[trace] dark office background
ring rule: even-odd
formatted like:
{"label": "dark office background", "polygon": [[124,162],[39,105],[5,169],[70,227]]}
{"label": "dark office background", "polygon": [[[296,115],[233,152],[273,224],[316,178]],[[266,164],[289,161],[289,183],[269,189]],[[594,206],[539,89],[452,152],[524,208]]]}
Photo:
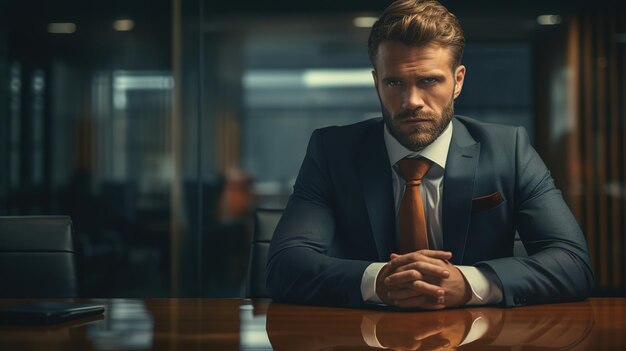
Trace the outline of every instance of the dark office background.
{"label": "dark office background", "polygon": [[[167,0],[57,1],[11,0],[0,2],[0,215],[70,214],[74,222],[80,272],[80,293],[85,296],[242,296],[254,207],[282,207],[289,194],[312,130],[321,126],[351,123],[379,115],[379,105],[370,77],[366,46],[370,18],[379,14],[389,1],[237,1]],[[587,236],[597,276],[596,295],[624,294],[626,290],[626,191],[626,126],[626,10],[619,2],[540,0],[519,2],[450,0],[442,2],[459,17],[468,41],[464,62],[468,69],[464,90],[456,105],[456,112],[482,120],[525,126]]]}

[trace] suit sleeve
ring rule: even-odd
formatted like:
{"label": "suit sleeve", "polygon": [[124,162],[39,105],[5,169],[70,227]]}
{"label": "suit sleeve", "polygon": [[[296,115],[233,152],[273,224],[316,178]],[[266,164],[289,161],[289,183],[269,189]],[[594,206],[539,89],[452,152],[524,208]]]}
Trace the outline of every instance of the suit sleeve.
{"label": "suit sleeve", "polygon": [[275,300],[283,302],[357,307],[363,304],[360,289],[360,283],[365,269],[372,262],[336,258],[327,254],[336,233],[333,212],[333,187],[330,173],[324,154],[333,150],[324,150],[323,131],[317,129],[312,136],[292,194],[282,217],[274,233],[270,247],[267,264],[267,286],[271,296]]}
{"label": "suit sleeve", "polygon": [[585,238],[573,215],[564,201],[560,191],[556,188],[547,168],[530,144],[528,136],[523,128],[518,128],[516,137],[515,160],[515,201],[514,206],[516,227],[528,253],[529,257],[515,257],[503,258],[481,262],[477,266],[487,266],[494,271],[501,283],[503,290],[503,304],[509,306],[556,302],[583,299],[590,295],[594,282],[594,277]]}

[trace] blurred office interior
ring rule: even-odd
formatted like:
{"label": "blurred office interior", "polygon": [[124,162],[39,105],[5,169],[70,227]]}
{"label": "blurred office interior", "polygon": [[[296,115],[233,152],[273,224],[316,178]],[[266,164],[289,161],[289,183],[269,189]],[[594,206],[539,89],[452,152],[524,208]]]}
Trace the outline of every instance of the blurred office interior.
{"label": "blurred office interior", "polygon": [[[300,2],[289,1],[115,0],[103,2],[72,0],[4,0],[0,6],[0,215],[68,214],[73,219],[78,250],[80,295],[98,297],[243,296],[254,207],[281,208],[287,201],[311,132],[317,127],[351,123],[380,115],[366,48],[370,25],[389,1],[364,0]],[[464,59],[468,74],[462,94],[456,103],[456,113],[481,120],[525,126],[587,236],[597,278],[596,295],[623,295],[626,290],[626,126],[626,8],[618,1],[529,0],[521,2],[448,0],[441,2],[459,17],[468,41]]]}

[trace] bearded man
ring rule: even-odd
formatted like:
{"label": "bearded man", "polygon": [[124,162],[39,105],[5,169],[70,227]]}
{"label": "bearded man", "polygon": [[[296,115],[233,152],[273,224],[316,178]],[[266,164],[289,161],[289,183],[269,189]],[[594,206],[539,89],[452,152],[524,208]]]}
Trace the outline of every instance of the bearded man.
{"label": "bearded man", "polygon": [[[454,101],[461,93],[466,72],[462,59],[465,39],[457,18],[437,1],[398,0],[392,3],[372,27],[368,43],[374,81],[383,117],[346,126],[323,128],[313,133],[291,197],[272,239],[267,265],[267,287],[274,300],[295,303],[357,307],[380,304],[404,308],[438,309],[465,305],[493,304],[511,306],[582,299],[590,295],[594,279],[584,235],[523,128],[482,123],[466,117],[454,116]],[[513,257],[513,247],[516,231],[528,252],[528,256]]]}

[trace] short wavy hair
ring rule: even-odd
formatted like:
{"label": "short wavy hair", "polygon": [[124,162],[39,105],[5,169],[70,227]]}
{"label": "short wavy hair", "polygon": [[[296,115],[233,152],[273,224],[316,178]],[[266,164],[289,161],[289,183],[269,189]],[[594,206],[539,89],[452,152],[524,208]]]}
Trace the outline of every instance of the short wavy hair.
{"label": "short wavy hair", "polygon": [[450,49],[451,55],[451,66],[453,70],[460,65],[465,45],[465,40],[463,31],[456,16],[445,7],[435,0],[396,0],[386,8],[380,17],[372,27],[368,41],[368,53],[373,66],[376,67],[376,57],[380,43],[386,41],[398,42],[410,46],[421,46],[434,43]]}

